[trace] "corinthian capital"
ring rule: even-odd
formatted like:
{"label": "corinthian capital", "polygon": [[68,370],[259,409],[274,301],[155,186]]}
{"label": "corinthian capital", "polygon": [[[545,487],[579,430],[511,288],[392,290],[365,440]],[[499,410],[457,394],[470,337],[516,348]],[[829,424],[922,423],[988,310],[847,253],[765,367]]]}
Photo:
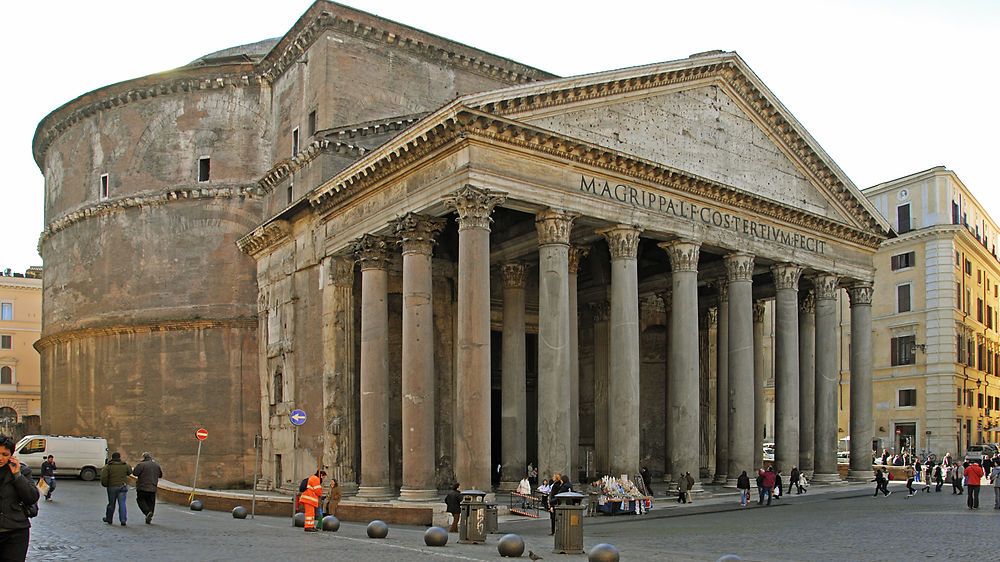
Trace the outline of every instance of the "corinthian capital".
{"label": "corinthian capital", "polygon": [[395,234],[399,239],[404,254],[412,253],[431,255],[436,235],[444,228],[445,220],[441,218],[409,212],[391,222]]}
{"label": "corinthian capital", "polygon": [[864,306],[865,305],[870,306],[872,303],[873,287],[871,282],[864,281],[860,281],[850,285],[847,289],[850,301],[852,307],[860,305]]}
{"label": "corinthian capital", "polygon": [[815,295],[813,290],[809,290],[801,298],[799,304],[800,312],[806,314],[815,314]]}
{"label": "corinthian capital", "polygon": [[729,282],[738,281],[752,281],[754,269],[754,255],[743,253],[732,253],[725,256],[724,262],[727,272],[727,277]]}
{"label": "corinthian capital", "polygon": [[383,236],[379,236],[366,234],[354,242],[354,250],[358,262],[362,270],[367,269],[380,269],[384,270],[388,268],[389,250],[391,239]]}
{"label": "corinthian capital", "polygon": [[641,230],[638,226],[619,224],[620,225],[604,229],[598,230],[597,233],[602,235],[606,239],[612,259],[636,259]]}
{"label": "corinthian capital", "polygon": [[836,298],[839,287],[839,280],[838,276],[829,274],[819,274],[812,277],[814,287],[816,300],[828,300]]}
{"label": "corinthian capital", "polygon": [[489,230],[491,220],[490,216],[494,208],[506,201],[506,194],[478,188],[466,184],[452,195],[444,197],[446,208],[457,211],[459,230],[471,229],[475,228]]}
{"label": "corinthian capital", "polygon": [[329,282],[335,286],[346,287],[352,286],[354,281],[354,270],[355,260],[349,256],[343,255],[335,255],[328,258]]}
{"label": "corinthian capital", "polygon": [[527,266],[522,263],[512,262],[501,265],[501,275],[504,288],[525,288],[527,276]]}
{"label": "corinthian capital", "polygon": [[719,303],[728,302],[728,279],[720,279],[716,281],[716,286],[718,293]]}
{"label": "corinthian capital", "polygon": [[578,273],[580,263],[589,253],[590,249],[589,247],[575,246],[571,246],[570,248],[568,260],[568,270],[570,274]]}
{"label": "corinthian capital", "polygon": [[772,265],[771,270],[776,290],[788,289],[797,290],[798,286],[798,282],[802,268],[793,264],[783,263]]}
{"label": "corinthian capital", "polygon": [[692,241],[681,239],[671,241],[658,244],[658,246],[662,248],[668,253],[671,264],[672,272],[689,271],[697,272],[698,263],[700,251],[700,244]]}
{"label": "corinthian capital", "polygon": [[570,233],[573,222],[580,214],[566,211],[549,208],[537,213],[535,222],[540,245],[558,244],[565,245],[569,245],[570,241]]}
{"label": "corinthian capital", "polygon": [[761,299],[754,301],[752,313],[753,319],[753,323],[761,323],[764,321],[764,317],[766,305],[766,301]]}

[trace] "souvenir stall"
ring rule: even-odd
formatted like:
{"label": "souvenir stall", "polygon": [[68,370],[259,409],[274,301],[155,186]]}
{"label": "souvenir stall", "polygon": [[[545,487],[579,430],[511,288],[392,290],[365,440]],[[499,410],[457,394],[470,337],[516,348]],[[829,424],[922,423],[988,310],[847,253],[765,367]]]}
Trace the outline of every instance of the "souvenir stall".
{"label": "souvenir stall", "polygon": [[612,476],[605,476],[597,482],[598,489],[598,511],[604,513],[612,515],[625,514],[642,514],[651,509],[653,498],[647,494],[640,478],[629,479],[628,475],[622,475],[619,479]]}

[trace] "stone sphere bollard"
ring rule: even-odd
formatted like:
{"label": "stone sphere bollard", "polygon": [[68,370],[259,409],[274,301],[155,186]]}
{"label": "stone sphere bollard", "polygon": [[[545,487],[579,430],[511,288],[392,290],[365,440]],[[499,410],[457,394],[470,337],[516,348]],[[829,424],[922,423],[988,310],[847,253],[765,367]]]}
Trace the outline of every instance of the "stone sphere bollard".
{"label": "stone sphere bollard", "polygon": [[294,515],[294,519],[293,523],[294,527],[304,528],[305,524],[305,514],[302,512],[298,512]]}
{"label": "stone sphere bollard", "polygon": [[717,562],[733,562],[740,561],[743,559],[737,555],[733,554],[727,554],[717,559]]}
{"label": "stone sphere bollard", "polygon": [[236,506],[232,511],[233,518],[238,519],[244,519],[247,517],[248,513],[247,509],[242,506]]}
{"label": "stone sphere bollard", "polygon": [[202,511],[203,509],[203,505],[201,501],[197,500],[194,500],[190,502],[190,509],[193,511]]}
{"label": "stone sphere bollard", "polygon": [[340,527],[340,523],[339,519],[332,515],[327,515],[322,518],[321,526],[323,531],[330,531],[334,532],[338,531]]}
{"label": "stone sphere bollard", "polygon": [[592,548],[588,556],[588,562],[619,562],[620,558],[619,553],[613,545],[605,543],[601,543]]}
{"label": "stone sphere bollard", "polygon": [[386,538],[389,531],[388,525],[380,520],[374,520],[367,525],[367,534],[370,538],[381,539]]}
{"label": "stone sphere bollard", "polygon": [[524,553],[525,547],[525,542],[521,537],[515,534],[506,534],[499,541],[497,547],[499,554],[503,557],[519,557]]}
{"label": "stone sphere bollard", "polygon": [[424,534],[424,541],[427,546],[440,547],[446,545],[448,540],[448,531],[440,527],[432,526],[427,529]]}

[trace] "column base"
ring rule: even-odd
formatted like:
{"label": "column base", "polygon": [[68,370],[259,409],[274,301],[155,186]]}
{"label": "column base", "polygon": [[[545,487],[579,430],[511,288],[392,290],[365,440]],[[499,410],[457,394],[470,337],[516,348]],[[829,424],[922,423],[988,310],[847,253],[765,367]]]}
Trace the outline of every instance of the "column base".
{"label": "column base", "polygon": [[433,502],[440,501],[440,497],[436,489],[413,489],[401,488],[398,500],[405,502]]}
{"label": "column base", "polygon": [[390,501],[395,499],[395,495],[391,487],[387,486],[359,486],[356,498],[359,501],[377,502]]}
{"label": "column base", "polygon": [[499,491],[507,492],[511,492],[516,490],[518,485],[519,485],[519,481],[501,481],[496,489]]}
{"label": "column base", "polygon": [[869,482],[874,476],[874,469],[864,470],[849,469],[847,476],[847,480],[853,483],[860,483]]}
{"label": "column base", "polygon": [[832,485],[839,484],[846,484],[846,481],[842,480],[838,472],[832,473],[815,473],[810,481],[811,483]]}
{"label": "column base", "polygon": [[[738,478],[728,478],[723,485],[723,487],[728,488],[736,489],[738,485]],[[753,486],[753,481],[751,478],[751,486]]]}
{"label": "column base", "polygon": [[[724,473],[717,473],[714,477],[712,484],[719,485],[725,485],[727,482],[727,475]],[[734,481],[735,483],[735,478]]]}
{"label": "column base", "polygon": [[346,483],[338,481],[339,484],[342,490],[342,497],[352,497],[357,495],[358,491],[358,484],[355,482],[348,482]]}

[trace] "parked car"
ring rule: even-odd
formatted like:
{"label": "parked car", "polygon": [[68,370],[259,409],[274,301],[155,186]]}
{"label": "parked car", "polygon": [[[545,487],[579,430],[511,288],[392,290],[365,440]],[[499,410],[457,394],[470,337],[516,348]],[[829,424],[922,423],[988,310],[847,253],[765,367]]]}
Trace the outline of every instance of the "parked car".
{"label": "parked car", "polygon": [[997,454],[997,447],[991,444],[983,444],[979,445],[969,445],[965,457],[965,461],[981,463],[985,456],[993,456]]}
{"label": "parked car", "polygon": [[107,440],[103,438],[42,435],[27,435],[17,442],[15,447],[17,458],[32,469],[32,474],[38,475],[43,461],[50,455],[54,456],[57,468],[54,473],[58,476],[77,476],[86,481],[94,480],[107,460]]}
{"label": "parked car", "polygon": [[774,460],[775,446],[774,442],[763,443],[763,459],[772,461]]}

